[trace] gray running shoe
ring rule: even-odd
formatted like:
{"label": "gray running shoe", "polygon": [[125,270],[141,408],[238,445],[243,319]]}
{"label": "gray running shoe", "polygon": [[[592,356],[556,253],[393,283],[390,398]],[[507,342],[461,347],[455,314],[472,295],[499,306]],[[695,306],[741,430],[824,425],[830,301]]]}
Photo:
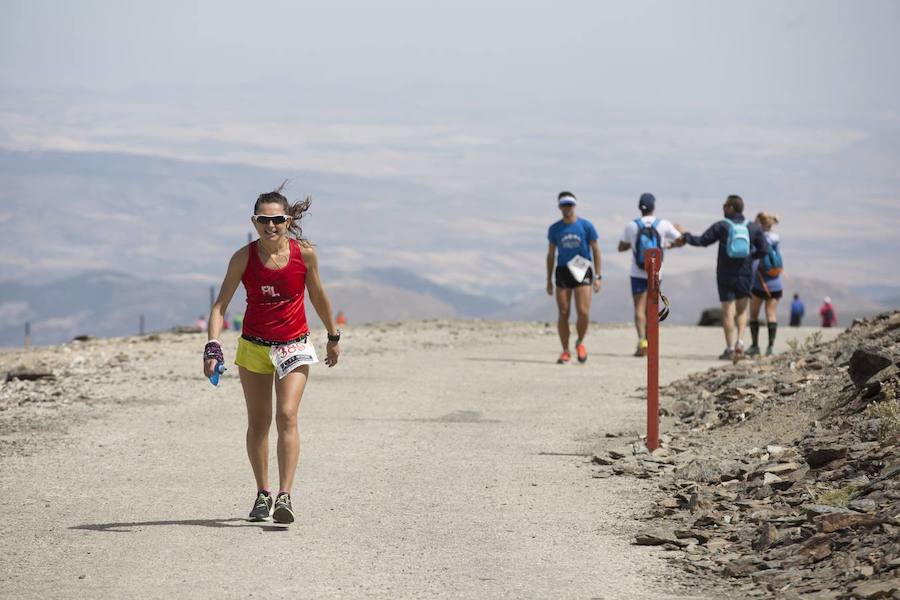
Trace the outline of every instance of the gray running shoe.
{"label": "gray running shoe", "polygon": [[290,495],[286,493],[281,493],[276,497],[275,506],[273,514],[273,518],[274,522],[288,524],[293,522],[295,518],[291,503]]}
{"label": "gray running shoe", "polygon": [[733,360],[734,354],[734,350],[730,348],[726,348],[723,352],[719,357],[720,360]]}
{"label": "gray running shoe", "polygon": [[252,521],[261,521],[268,520],[272,512],[273,500],[271,494],[267,494],[263,491],[259,491],[252,509],[249,515],[249,519]]}
{"label": "gray running shoe", "polygon": [[746,352],[746,356],[750,357],[752,356],[756,356],[760,354],[760,348],[756,345],[751,345],[747,350]]}
{"label": "gray running shoe", "polygon": [[774,354],[774,347],[772,346],[768,346],[766,350],[766,356],[773,356]]}

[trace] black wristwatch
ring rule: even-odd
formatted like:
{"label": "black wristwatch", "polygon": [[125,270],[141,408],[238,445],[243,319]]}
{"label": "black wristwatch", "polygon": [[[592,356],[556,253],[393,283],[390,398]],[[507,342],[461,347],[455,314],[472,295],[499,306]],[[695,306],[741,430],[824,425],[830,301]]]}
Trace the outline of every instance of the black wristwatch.
{"label": "black wristwatch", "polygon": [[339,342],[341,338],[341,330],[337,330],[337,331],[336,335],[327,334],[327,338],[329,342]]}
{"label": "black wristwatch", "polygon": [[602,276],[601,274],[597,274],[595,277],[595,280],[602,280]]}

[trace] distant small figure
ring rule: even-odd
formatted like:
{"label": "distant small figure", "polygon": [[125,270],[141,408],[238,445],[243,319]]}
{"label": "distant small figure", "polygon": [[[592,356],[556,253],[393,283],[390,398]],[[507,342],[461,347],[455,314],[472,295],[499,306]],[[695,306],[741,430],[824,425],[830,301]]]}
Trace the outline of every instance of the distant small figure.
{"label": "distant small figure", "polygon": [[799,299],[799,295],[795,293],[793,296],[793,301],[790,310],[790,327],[801,327],[801,322],[805,312],[805,308],[803,302]]}
{"label": "distant small figure", "polygon": [[819,313],[821,317],[821,326],[824,328],[829,328],[837,325],[837,315],[831,302],[831,298],[826,296],[824,299],[824,303],[820,309]]}
{"label": "distant small figure", "polygon": [[207,329],[207,322],[203,315],[199,316],[195,324],[202,331],[206,331]]}
{"label": "distant small figure", "polygon": [[336,316],[336,323],[338,326],[342,326],[346,325],[347,320],[342,310],[339,310]]}
{"label": "distant small figure", "polygon": [[232,319],[232,326],[235,331],[241,331],[244,317],[243,313],[237,313]]}

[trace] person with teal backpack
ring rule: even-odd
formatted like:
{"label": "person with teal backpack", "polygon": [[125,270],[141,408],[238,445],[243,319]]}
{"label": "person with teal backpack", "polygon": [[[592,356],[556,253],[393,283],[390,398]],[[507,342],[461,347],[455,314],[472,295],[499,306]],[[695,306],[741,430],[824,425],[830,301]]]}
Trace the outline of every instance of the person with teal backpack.
{"label": "person with teal backpack", "polygon": [[753,259],[761,259],[770,249],[759,224],[748,223],[743,215],[744,203],[740,196],[730,194],[723,205],[724,219],[713,224],[699,237],[681,229],[684,242],[693,246],[707,246],[719,242],[716,275],[719,298],[721,305],[726,348],[719,358],[736,361],[744,356],[742,338],[748,322],[748,310],[754,274]]}
{"label": "person with teal backpack", "polygon": [[760,211],[756,218],[756,222],[761,228],[768,243],[768,251],[758,260],[754,262],[753,268],[754,278],[750,308],[750,328],[752,344],[747,351],[748,357],[760,354],[758,342],[760,325],[759,316],[761,308],[764,302],[768,334],[767,356],[774,354],[774,343],[777,331],[777,306],[783,294],[781,275],[783,268],[783,261],[780,251],[780,238],[771,228],[780,222],[776,215]]}

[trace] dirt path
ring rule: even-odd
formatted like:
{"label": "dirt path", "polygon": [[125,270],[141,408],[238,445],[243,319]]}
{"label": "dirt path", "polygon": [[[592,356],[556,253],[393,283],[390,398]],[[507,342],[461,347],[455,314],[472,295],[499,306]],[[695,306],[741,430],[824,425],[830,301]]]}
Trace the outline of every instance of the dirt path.
{"label": "dirt path", "polygon": [[[604,432],[643,430],[643,401],[634,391],[644,383],[643,362],[630,357],[634,334],[630,328],[594,328],[589,338],[590,361],[584,366],[552,364],[558,348],[555,333],[542,325],[429,322],[350,328],[342,363],[337,369],[314,368],[300,416],[303,454],[293,501],[300,521],[289,528],[243,521],[252,501],[253,483],[243,446],[245,415],[235,368],[216,390],[199,376],[200,335],[164,335],[156,341],[97,341],[54,356],[88,365],[93,355],[120,357],[69,373],[91,389],[93,419],[78,421],[68,432],[44,443],[39,433],[25,452],[8,453],[0,459],[0,597],[169,598],[173,597],[590,598],[705,598],[704,592],[662,560],[656,551],[629,544],[638,524],[629,518],[647,501],[645,484],[624,479],[592,480],[583,456]],[[673,328],[664,330],[662,374],[664,382],[712,365],[722,343],[717,329]],[[70,413],[42,408],[44,424]],[[226,340],[226,356],[233,359],[236,337]],[[20,359],[7,352],[0,357],[5,366]]]}

